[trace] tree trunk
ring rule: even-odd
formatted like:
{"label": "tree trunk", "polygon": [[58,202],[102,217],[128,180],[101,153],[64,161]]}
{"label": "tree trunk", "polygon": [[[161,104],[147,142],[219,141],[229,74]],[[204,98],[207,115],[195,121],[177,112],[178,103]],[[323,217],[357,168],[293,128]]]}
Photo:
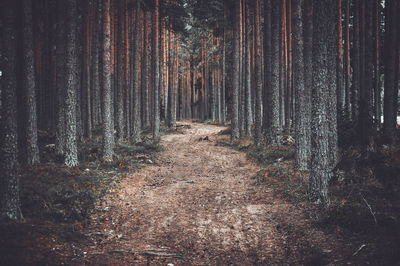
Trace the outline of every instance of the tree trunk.
{"label": "tree trunk", "polygon": [[159,0],[155,0],[155,9],[153,13],[153,46],[152,51],[153,51],[152,55],[153,61],[152,66],[153,64],[153,70],[152,74],[153,78],[153,108],[152,127],[153,139],[159,138],[160,122],[160,106],[159,101],[160,97],[159,88],[159,80],[160,76],[159,69],[160,71],[159,64],[159,59],[160,61],[159,54]]}
{"label": "tree trunk", "polygon": [[76,106],[77,102],[76,87],[77,89],[77,79],[78,79],[76,70],[78,62],[76,40],[77,40],[76,27],[77,27],[76,23],[77,5],[76,0],[68,0],[67,5],[67,31],[66,35],[67,39],[66,46],[66,81],[65,114],[66,131],[65,129],[65,165],[73,167],[78,165],[77,136]]}
{"label": "tree trunk", "polygon": [[23,50],[24,57],[23,72],[24,73],[23,88],[25,92],[26,120],[26,138],[27,164],[32,166],[40,162],[37,135],[37,118],[36,95],[35,77],[34,60],[33,34],[32,19],[32,0],[23,0]]}
{"label": "tree trunk", "polygon": [[[245,77],[245,93],[243,96],[245,100],[245,132],[244,132],[246,136],[250,136],[251,134],[252,107],[251,104],[251,92],[252,88],[251,79],[251,61],[250,59],[251,55],[250,51],[251,29],[250,10],[248,1],[245,7],[246,11],[245,14],[246,18],[246,22],[245,37],[246,37],[245,44],[245,61],[244,65]],[[258,30],[254,27],[257,25],[253,25],[253,30]]]}
{"label": "tree trunk", "polygon": [[267,144],[274,144],[278,143],[279,139],[279,131],[280,123],[279,117],[280,107],[279,100],[280,82],[279,69],[280,55],[279,51],[280,47],[280,8],[281,8],[279,0],[271,0],[271,67],[271,84],[270,89],[268,95],[268,105],[265,107],[268,108],[268,121],[269,119],[268,131],[266,141]]}
{"label": "tree trunk", "polygon": [[110,0],[105,0],[103,3],[103,69],[103,102],[102,100],[103,108],[102,107],[103,112],[103,159],[105,162],[109,162],[113,161],[113,148],[114,144],[113,135],[111,107],[111,53],[111,40],[110,36],[111,34],[110,11]]}
{"label": "tree trunk", "polygon": [[397,8],[398,2],[395,0],[386,0],[385,15],[386,18],[385,23],[385,63],[384,61],[385,67],[384,98],[384,123],[383,130],[385,141],[391,143],[395,140],[397,110],[395,107],[397,106],[398,90],[396,75],[396,66],[398,58],[395,56],[397,53],[397,28],[396,30],[397,22]]}
{"label": "tree trunk", "polygon": [[239,59],[240,47],[239,48],[240,42],[240,16],[241,11],[240,4],[240,0],[235,0],[235,4],[234,13],[235,15],[233,23],[234,23],[233,28],[234,35],[233,44],[233,73],[232,108],[232,113],[231,124],[232,130],[231,135],[231,139],[234,140],[239,138],[239,123],[238,119],[239,115],[239,91],[240,81],[239,83],[240,75],[240,63]]}
{"label": "tree trunk", "polygon": [[345,48],[344,52],[345,68],[345,78],[344,76],[345,82],[345,89],[344,87],[345,93],[345,120],[350,121],[352,117],[351,94],[351,73],[350,50],[350,0],[346,0],[345,13]]}
{"label": "tree trunk", "polygon": [[262,89],[263,85],[262,74],[261,46],[261,39],[260,34],[261,24],[260,26],[261,7],[260,0],[255,0],[255,8],[254,12],[255,18],[255,24],[253,28],[255,32],[255,82],[256,87],[255,110],[255,142],[257,146],[260,146],[262,142]]}
{"label": "tree trunk", "polygon": [[342,18],[342,0],[337,0],[337,8],[338,12],[337,17],[337,41],[336,39],[338,49],[337,54],[338,54],[337,59],[337,82],[336,80],[337,86],[337,99],[338,113],[338,117],[339,121],[343,121],[345,116],[345,101],[346,97],[343,80],[343,41]]}
{"label": "tree trunk", "polygon": [[19,195],[17,150],[18,143],[17,140],[17,73],[16,65],[17,57],[16,51],[17,45],[16,1],[8,0],[2,3],[1,13],[3,25],[2,24],[1,40],[2,44],[1,65],[4,66],[2,70],[1,85],[1,98],[0,143],[0,218],[5,218],[13,220],[18,220],[22,218]]}
{"label": "tree trunk", "polygon": [[133,63],[133,109],[132,138],[132,143],[137,143],[141,142],[141,111],[139,79],[139,59],[140,53],[139,49],[140,39],[140,11],[141,1],[136,1],[136,5],[135,8],[136,12],[135,23],[134,49],[133,56],[134,54]]}
{"label": "tree trunk", "polygon": [[376,0],[374,7],[374,39],[375,43],[374,48],[374,111],[375,121],[378,129],[381,122],[381,104],[382,106],[381,97],[381,84],[380,80],[381,70],[380,72],[381,64],[381,53],[380,36],[381,28],[380,30],[381,25],[380,8],[380,0]]}
{"label": "tree trunk", "polygon": [[329,21],[331,9],[335,2],[328,0],[320,0],[313,3],[313,33],[313,75],[312,98],[311,136],[311,154],[310,177],[310,200],[320,202],[326,204],[329,202],[328,191],[328,184],[331,174],[329,146],[329,118],[327,113],[328,109],[329,87],[329,70],[328,59],[329,43],[326,41],[329,37]]}
{"label": "tree trunk", "polygon": [[352,83],[352,94],[351,92],[352,97],[351,101],[352,111],[352,121],[358,121],[359,115],[360,81],[360,7],[359,9],[360,2],[355,0],[354,8],[355,12],[353,20],[354,29],[353,30],[353,55],[352,60],[353,64]]}
{"label": "tree trunk", "polygon": [[293,32],[294,44],[293,72],[294,84],[296,84],[295,91],[295,96],[296,100],[295,105],[295,116],[296,114],[295,123],[295,164],[297,169],[301,171],[308,169],[308,163],[310,156],[310,121],[311,115],[309,106],[311,105],[311,98],[310,87],[305,87],[305,71],[304,58],[303,21],[304,0],[293,1],[293,22],[294,27]]}
{"label": "tree trunk", "polygon": [[269,103],[269,99],[271,96],[271,92],[270,94],[272,88],[271,83],[271,70],[272,72],[271,64],[271,60],[272,56],[271,51],[271,9],[272,9],[271,4],[271,0],[265,0],[264,5],[264,78],[263,105],[263,130],[264,138],[267,142],[268,138],[268,135],[270,123],[269,112],[270,108]]}
{"label": "tree trunk", "polygon": [[65,29],[66,27],[64,10],[65,12],[65,2],[60,0],[57,4],[57,25],[56,48],[56,72],[57,94],[57,114],[56,137],[56,150],[57,154],[61,155],[65,153],[65,124],[66,126],[65,117],[65,88],[66,84],[65,67],[65,59],[66,55],[65,46]]}

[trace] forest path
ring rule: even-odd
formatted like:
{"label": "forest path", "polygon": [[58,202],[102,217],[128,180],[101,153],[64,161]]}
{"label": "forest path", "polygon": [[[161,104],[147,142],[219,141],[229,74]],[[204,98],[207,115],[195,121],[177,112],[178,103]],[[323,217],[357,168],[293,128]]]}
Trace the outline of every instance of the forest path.
{"label": "forest path", "polygon": [[217,141],[229,137],[217,134],[226,128],[186,122],[191,127],[179,129],[176,133],[162,137],[161,144],[165,149],[156,163],[131,174],[122,181],[119,188],[102,202],[102,208],[107,208],[92,224],[88,229],[92,242],[91,246],[79,247],[87,253],[84,260],[90,264],[166,265],[170,263],[177,265],[234,264],[239,265],[299,263],[307,260],[303,244],[310,248],[314,239],[322,249],[329,249],[336,244],[321,232],[311,228],[300,210],[293,205],[274,197],[272,189],[266,186],[255,186],[253,177],[260,167],[246,158],[246,154],[227,147],[216,146]]}

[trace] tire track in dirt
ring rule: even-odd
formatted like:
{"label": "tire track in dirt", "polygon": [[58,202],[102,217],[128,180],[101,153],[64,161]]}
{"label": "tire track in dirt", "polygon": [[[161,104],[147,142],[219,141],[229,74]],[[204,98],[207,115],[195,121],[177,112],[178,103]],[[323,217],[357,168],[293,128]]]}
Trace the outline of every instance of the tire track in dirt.
{"label": "tire track in dirt", "polygon": [[[272,190],[265,186],[254,186],[251,178],[259,170],[259,166],[246,158],[246,154],[226,147],[216,146],[216,141],[227,137],[217,134],[225,128],[201,124],[187,123],[190,127],[174,134],[163,136],[160,143],[166,149],[155,164],[146,167],[130,175],[122,181],[119,189],[101,204],[110,209],[90,226],[90,232],[100,232],[97,237],[91,237],[92,245],[86,248],[85,263],[92,264],[103,264],[166,265],[170,263],[177,265],[227,265],[283,264],[298,263],[302,258],[302,250],[294,245],[288,247],[289,235],[280,228],[283,221],[286,225],[295,219],[295,227],[305,228],[304,238],[309,241],[327,238],[324,234],[311,228],[299,209],[294,206],[274,197]],[[181,254],[184,258],[165,257],[139,253],[144,250],[156,251],[160,254]],[[332,238],[320,247],[328,249],[335,243]]]}

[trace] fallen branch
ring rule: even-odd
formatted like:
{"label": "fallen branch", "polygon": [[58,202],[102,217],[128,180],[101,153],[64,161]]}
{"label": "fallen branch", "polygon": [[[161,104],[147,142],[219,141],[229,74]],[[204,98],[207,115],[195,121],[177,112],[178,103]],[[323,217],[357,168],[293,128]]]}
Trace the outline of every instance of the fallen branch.
{"label": "fallen branch", "polygon": [[164,253],[166,254],[162,253],[157,253],[151,252],[143,251],[138,254],[145,256],[149,256],[166,257],[170,257],[174,258],[185,259],[185,258],[182,254],[174,253],[170,254]]}
{"label": "fallen branch", "polygon": [[373,217],[374,221],[376,225],[378,224],[375,214],[372,209],[368,202],[366,200],[363,196],[362,194],[361,196],[368,208]]}
{"label": "fallen branch", "polygon": [[362,244],[359,249],[355,252],[354,251],[353,256],[355,256],[365,247],[367,246],[364,244]]}
{"label": "fallen branch", "polygon": [[108,252],[111,253],[129,253],[134,255],[135,253],[135,251],[131,250],[112,250]]}

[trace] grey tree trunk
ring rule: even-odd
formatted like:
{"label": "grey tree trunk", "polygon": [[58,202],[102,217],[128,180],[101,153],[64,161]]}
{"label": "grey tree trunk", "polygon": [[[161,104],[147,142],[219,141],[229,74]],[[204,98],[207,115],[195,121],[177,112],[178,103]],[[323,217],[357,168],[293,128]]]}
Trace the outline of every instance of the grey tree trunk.
{"label": "grey tree trunk", "polygon": [[67,39],[66,46],[66,80],[67,78],[66,86],[65,109],[65,124],[66,122],[65,131],[65,165],[73,167],[78,165],[77,138],[76,110],[77,98],[76,92],[77,84],[77,63],[78,63],[76,42],[77,38],[76,30],[77,26],[76,24],[77,6],[76,0],[67,0],[67,31],[66,35]]}
{"label": "grey tree trunk", "polygon": [[32,13],[32,0],[23,0],[23,12],[24,16],[23,23],[23,51],[24,57],[23,72],[24,74],[23,87],[25,94],[26,118],[26,137],[27,145],[26,149],[27,163],[29,165],[34,165],[40,162],[37,135],[37,118],[36,95],[34,60],[33,28]]}
{"label": "grey tree trunk", "polygon": [[155,0],[155,9],[153,13],[153,45],[153,52],[152,56],[153,62],[152,64],[153,68],[152,77],[153,75],[153,108],[152,127],[153,139],[159,138],[160,122],[160,95],[159,86],[160,70],[159,59],[160,61],[159,54],[159,0]]}
{"label": "grey tree trunk", "polygon": [[239,83],[240,75],[240,63],[239,59],[240,47],[239,48],[240,42],[239,30],[240,22],[240,12],[241,14],[240,5],[240,0],[235,0],[235,6],[234,11],[235,17],[233,23],[234,23],[233,28],[234,35],[233,38],[233,75],[232,106],[231,129],[232,127],[231,139],[234,140],[239,138],[239,123],[238,119],[239,115],[239,89],[240,81]]}
{"label": "grey tree trunk", "polygon": [[174,68],[175,68],[173,51],[174,51],[173,47],[174,43],[173,32],[169,31],[169,43],[168,50],[169,48],[168,55],[169,53],[168,70],[168,86],[167,117],[167,126],[170,127],[175,126],[175,123],[173,118],[174,116],[174,112],[176,112],[174,101],[175,96],[174,89]]}
{"label": "grey tree trunk", "polygon": [[[251,92],[252,88],[251,79],[251,67],[250,63],[251,63],[250,57],[251,55],[250,51],[251,37],[251,26],[252,22],[250,18],[249,2],[246,2],[246,8],[245,6],[246,12],[245,14],[246,18],[245,33],[244,56],[245,54],[244,67],[245,77],[244,81],[245,88],[245,92],[243,96],[244,97],[245,113],[244,119],[245,125],[244,124],[245,129],[244,133],[247,137],[251,135],[252,108],[251,103]],[[256,29],[253,27],[254,31]]]}
{"label": "grey tree trunk", "polygon": [[117,143],[122,143],[125,137],[124,118],[124,91],[126,91],[126,75],[125,71],[126,67],[126,54],[125,19],[126,21],[125,1],[123,1],[118,3],[118,11],[119,15],[118,19],[117,40],[118,38],[117,50],[117,64],[118,74],[117,79],[116,107],[116,117]]}
{"label": "grey tree trunk", "polygon": [[255,0],[255,7],[254,11],[255,19],[255,26],[253,29],[255,32],[255,84],[256,86],[255,91],[256,95],[255,102],[255,142],[258,147],[262,144],[262,90],[263,86],[262,73],[261,45],[261,38],[260,34],[261,26],[260,18],[261,14],[261,7],[260,0]]}
{"label": "grey tree trunk", "polygon": [[136,1],[136,5],[135,7],[136,11],[135,24],[134,48],[133,75],[133,109],[132,138],[132,143],[137,143],[141,142],[141,105],[140,98],[139,75],[139,62],[140,64],[139,58],[140,52],[139,54],[140,28],[140,11],[141,1]]}
{"label": "grey tree trunk", "polygon": [[328,183],[331,173],[329,146],[329,124],[330,120],[328,115],[329,81],[329,70],[328,59],[329,43],[326,41],[329,37],[329,28],[330,24],[327,18],[329,18],[333,1],[327,0],[320,0],[313,3],[313,33],[313,75],[312,98],[311,136],[311,157],[309,189],[310,200],[324,203],[325,204],[329,203],[328,190]]}
{"label": "grey tree trunk", "polygon": [[352,97],[351,102],[352,110],[352,114],[351,116],[353,121],[358,121],[359,115],[359,110],[360,88],[360,7],[359,9],[360,2],[355,0],[354,8],[355,12],[353,20],[354,29],[353,30],[353,53],[352,60],[353,64],[352,81],[352,88],[351,93]]}
{"label": "grey tree trunk", "polygon": [[279,67],[280,57],[280,22],[281,0],[271,0],[271,5],[272,10],[271,15],[271,85],[268,100],[268,104],[266,108],[268,108],[268,117],[269,123],[267,136],[266,141],[267,144],[274,144],[278,143],[279,139],[280,117],[279,119],[280,108],[279,99],[280,83]]}
{"label": "grey tree trunk", "polygon": [[111,33],[110,12],[110,0],[105,0],[103,3],[103,97],[102,101],[103,107],[102,109],[103,113],[103,159],[105,162],[109,162],[113,161],[113,149],[114,143],[112,123],[111,104],[111,42],[110,37]]}
{"label": "grey tree trunk", "polygon": [[[221,101],[222,123],[225,124],[226,122],[226,33],[224,28],[223,38],[222,57],[222,80],[221,97]],[[195,85],[195,77],[193,77],[193,81]],[[194,87],[193,90],[195,89]]]}
{"label": "grey tree trunk", "polygon": [[384,122],[383,131],[386,142],[391,143],[394,141],[396,129],[397,106],[398,90],[398,86],[396,76],[396,66],[398,58],[395,56],[397,53],[397,28],[396,30],[398,16],[397,9],[398,1],[394,0],[387,0],[385,10],[386,21],[385,22],[385,68],[384,97]]}
{"label": "grey tree trunk", "polygon": [[65,2],[60,0],[57,4],[57,25],[56,48],[56,68],[57,102],[57,114],[56,137],[56,150],[58,154],[63,155],[65,152],[65,124],[66,126],[65,117],[65,89],[66,83],[65,60],[66,54],[65,41],[66,43],[65,36],[66,32],[65,31],[66,26],[65,17]]}
{"label": "grey tree trunk", "polygon": [[295,105],[295,116],[296,114],[295,123],[295,165],[298,170],[303,171],[308,169],[308,164],[310,156],[310,127],[311,111],[310,107],[311,103],[311,87],[305,87],[305,73],[304,56],[303,52],[305,47],[304,46],[303,31],[304,33],[303,20],[304,0],[293,1],[293,26],[294,24],[293,33],[294,42],[293,61],[293,75],[295,87],[295,96],[296,100]]}
{"label": "grey tree trunk", "polygon": [[0,218],[5,218],[13,220],[18,220],[22,218],[19,195],[17,150],[18,143],[17,140],[17,84],[16,75],[17,71],[16,66],[17,59],[16,55],[17,44],[16,1],[10,0],[4,1],[0,14],[2,17],[3,25],[1,35],[2,48],[1,61],[1,65],[4,66],[2,70],[1,84],[1,108],[0,131]]}
{"label": "grey tree trunk", "polygon": [[327,100],[327,112],[329,132],[329,149],[330,165],[332,169],[336,166],[338,158],[338,150],[337,117],[338,112],[337,103],[337,73],[338,43],[337,39],[338,21],[337,17],[339,13],[338,10],[338,4],[334,1],[330,1],[329,5],[330,11],[328,14],[329,16],[325,18],[327,25],[328,34],[326,39],[328,51],[328,59],[327,63],[328,67],[328,83],[327,83],[329,91],[329,100]]}
{"label": "grey tree trunk", "polygon": [[264,74],[265,80],[264,80],[263,103],[263,128],[264,138],[267,142],[269,133],[270,121],[269,114],[270,116],[270,106],[269,106],[272,88],[272,78],[271,74],[272,70],[271,63],[272,56],[271,35],[271,0],[265,0],[264,5]]}

